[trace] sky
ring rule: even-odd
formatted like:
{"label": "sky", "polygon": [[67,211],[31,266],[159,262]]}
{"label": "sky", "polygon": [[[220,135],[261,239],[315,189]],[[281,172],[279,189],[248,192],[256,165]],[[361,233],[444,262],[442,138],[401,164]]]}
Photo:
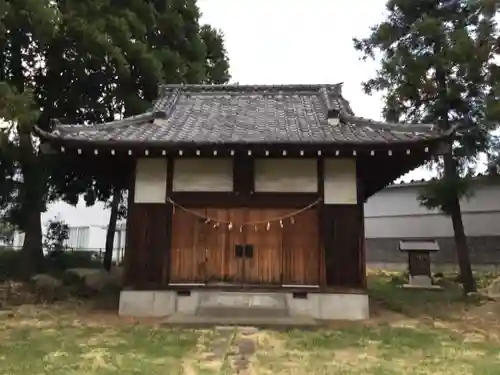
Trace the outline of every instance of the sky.
{"label": "sky", "polygon": [[359,61],[360,56],[353,48],[352,38],[367,35],[371,26],[382,20],[384,10],[385,0],[353,0],[347,1],[327,0],[197,0],[203,16],[200,22],[209,24],[223,31],[230,62],[232,81],[242,84],[311,84],[344,82],[344,94],[358,115],[380,120],[381,104],[380,95],[369,96],[362,92],[361,83],[373,75],[377,67],[376,63]]}
{"label": "sky", "polygon": [[[221,30],[225,38],[225,44],[230,61],[230,70],[232,81],[242,84],[325,84],[343,82],[343,94],[350,103],[356,115],[376,120],[381,120],[382,102],[380,94],[366,95],[362,89],[362,82],[374,76],[377,68],[377,61],[360,61],[360,54],[354,50],[352,38],[368,36],[371,27],[382,21],[384,17],[386,0],[353,0],[347,1],[329,0],[197,0],[202,14],[201,23],[207,23]],[[405,176],[404,180],[419,179],[429,176],[429,172],[421,168]]]}

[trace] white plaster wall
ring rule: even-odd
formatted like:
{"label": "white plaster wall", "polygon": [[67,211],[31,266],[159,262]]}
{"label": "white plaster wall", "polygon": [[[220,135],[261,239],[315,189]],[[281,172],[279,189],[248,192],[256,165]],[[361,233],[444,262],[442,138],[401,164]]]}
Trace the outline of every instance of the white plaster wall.
{"label": "white plaster wall", "polygon": [[326,158],[324,161],[324,204],[357,204],[357,188],[356,165],[355,159],[331,158]]}
{"label": "white plaster wall", "polygon": [[[96,251],[105,247],[106,230],[109,223],[110,212],[102,202],[96,202],[94,206],[87,207],[81,197],[77,205],[73,206],[63,202],[56,202],[49,205],[47,211],[41,214],[42,226],[42,233],[46,234],[46,226],[50,220],[62,220],[70,227],[89,227],[89,235],[87,243],[88,250]],[[121,229],[122,235],[118,241],[118,232],[115,232],[115,243],[114,248],[119,249],[125,247],[125,221],[120,221],[117,226]],[[17,248],[23,246],[24,236],[22,232],[16,231],[14,235],[13,247]]]}
{"label": "white plaster wall", "polygon": [[[421,188],[417,186],[388,187],[370,198],[365,205],[365,229],[367,238],[413,237],[417,238],[432,237],[448,237],[453,236],[453,231],[451,219],[436,210],[429,210],[419,205],[417,198]],[[468,199],[462,199],[461,205],[463,218],[466,234],[470,236],[487,236],[500,235],[500,186],[477,183],[474,186],[474,195]]]}
{"label": "white plaster wall", "polygon": [[70,226],[89,226],[93,225],[98,226],[107,226],[109,222],[110,211],[106,209],[103,202],[97,202],[92,206],[87,207],[82,197],[79,201],[76,207],[63,202],[56,202],[49,205],[47,211],[43,213],[41,217],[43,226],[45,224],[50,220],[55,218],[63,221]]}
{"label": "white plaster wall", "polygon": [[166,203],[167,165],[167,158],[142,158],[137,160],[134,199],[134,203]]}
{"label": "white plaster wall", "polygon": [[106,237],[107,228],[105,227],[98,226],[93,226],[89,228],[89,236],[87,244],[89,249],[102,249],[105,247]]}
{"label": "white plaster wall", "polygon": [[194,192],[199,191],[222,192],[228,192],[233,191],[233,162],[231,158],[224,159],[206,158],[179,158],[174,161],[174,173],[172,190],[177,191]]}
{"label": "white plaster wall", "polygon": [[317,192],[318,188],[317,175],[317,163],[316,159],[273,159],[268,158],[264,159],[255,159],[255,174],[254,187],[256,192]]}

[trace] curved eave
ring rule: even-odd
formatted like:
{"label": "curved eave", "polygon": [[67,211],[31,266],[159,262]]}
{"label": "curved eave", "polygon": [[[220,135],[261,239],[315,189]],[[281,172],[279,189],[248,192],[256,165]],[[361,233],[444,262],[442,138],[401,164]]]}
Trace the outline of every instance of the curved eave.
{"label": "curved eave", "polygon": [[55,135],[36,128],[37,134],[41,140],[53,144],[62,145],[75,148],[112,148],[121,149],[125,148],[136,149],[184,149],[207,148],[245,148],[249,149],[270,148],[280,148],[289,147],[309,149],[323,149],[327,148],[333,150],[337,148],[342,149],[348,148],[360,150],[379,150],[424,147],[448,139],[451,133],[443,134],[426,138],[414,139],[402,141],[360,141],[356,142],[348,141],[301,142],[278,141],[274,142],[192,142],[154,141],[142,141],[122,139],[120,140],[94,140],[74,138],[67,138]]}
{"label": "curved eave", "polygon": [[64,136],[65,135],[82,132],[90,132],[115,129],[144,123],[152,121],[156,118],[154,112],[146,112],[138,115],[125,118],[121,120],[116,120],[95,125],[67,124],[58,124],[54,130],[50,132],[46,131],[35,125],[34,128],[34,133],[43,139],[60,139],[61,141],[71,139]]}
{"label": "curved eave", "polygon": [[341,120],[346,122],[355,124],[361,127],[368,127],[377,130],[394,132],[399,133],[406,133],[410,134],[415,133],[426,133],[435,134],[436,136],[443,135],[451,134],[455,131],[451,128],[448,132],[444,132],[438,133],[434,124],[413,124],[397,123],[378,121],[373,120],[357,116],[352,115],[342,112],[340,115]]}
{"label": "curved eave", "polygon": [[354,139],[346,140],[338,139],[306,141],[290,141],[286,140],[266,141],[260,141],[204,142],[161,140],[115,139],[90,139],[83,136],[77,136],[87,133],[92,136],[95,131],[111,130],[129,126],[146,125],[157,117],[154,112],[148,112],[140,115],[95,126],[69,125],[59,125],[54,131],[49,132],[35,126],[34,131],[41,139],[46,142],[70,147],[87,148],[91,147],[100,148],[178,149],[182,148],[239,147],[253,148],[266,147],[301,147],[309,149],[332,148],[342,148],[380,150],[384,149],[409,147],[413,148],[426,145],[447,139],[454,133],[455,129],[453,128],[445,132],[437,132],[432,125],[410,125],[380,122],[350,115],[344,112],[339,114],[342,122],[350,123],[369,130],[389,132],[388,135],[399,133],[407,135],[406,139]]}

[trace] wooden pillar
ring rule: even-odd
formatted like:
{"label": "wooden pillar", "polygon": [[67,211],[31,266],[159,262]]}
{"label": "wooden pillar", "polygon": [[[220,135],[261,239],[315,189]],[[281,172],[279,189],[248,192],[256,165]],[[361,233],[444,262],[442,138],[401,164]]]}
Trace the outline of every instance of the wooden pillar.
{"label": "wooden pillar", "polygon": [[359,214],[360,228],[358,239],[359,241],[358,245],[359,257],[359,267],[360,283],[362,288],[366,289],[367,285],[366,260],[366,240],[365,236],[364,213],[364,202],[361,201],[358,205]]}
{"label": "wooden pillar", "polygon": [[133,211],[134,200],[135,184],[135,163],[130,172],[130,177],[128,182],[127,211],[126,222],[125,247],[123,265],[123,284],[125,288],[131,287],[135,278],[135,267],[134,269],[135,258],[132,244],[131,232],[132,234],[131,222],[130,218],[133,214],[130,213]]}
{"label": "wooden pillar", "polygon": [[[138,194],[138,189],[142,188],[150,182],[136,170],[129,189],[125,259],[124,282],[126,287],[139,288],[156,288],[168,281],[171,240],[172,208],[166,201],[167,192],[166,183],[160,184],[153,189]],[[167,179],[168,173],[158,169],[150,172],[156,175],[164,173]],[[159,162],[153,167],[158,168],[166,165]],[[152,184],[157,183],[153,179]]]}
{"label": "wooden pillar", "polygon": [[166,254],[164,258],[164,265],[162,277],[162,283],[166,285],[170,282],[172,251],[172,232],[175,208],[167,201],[172,191],[174,171],[174,158],[169,157],[167,161],[167,172],[166,176],[167,180],[166,187],[166,202],[167,200],[166,212],[165,243],[164,250]]}

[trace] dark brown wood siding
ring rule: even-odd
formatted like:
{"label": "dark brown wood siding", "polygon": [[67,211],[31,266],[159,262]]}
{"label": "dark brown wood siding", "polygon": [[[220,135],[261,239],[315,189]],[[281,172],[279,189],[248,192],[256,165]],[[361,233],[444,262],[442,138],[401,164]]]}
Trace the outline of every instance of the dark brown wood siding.
{"label": "dark brown wood siding", "polygon": [[[323,222],[318,226],[318,210],[314,208],[294,216],[293,221],[289,218],[282,221],[283,228],[278,221],[271,221],[268,230],[265,220],[285,216],[294,209],[221,208],[196,209],[191,213],[178,209],[172,214],[170,205],[160,204],[131,204],[128,212],[125,280],[126,286],[163,286],[171,282],[211,282],[222,281],[234,283],[272,285],[318,285],[330,287],[366,288],[363,218],[362,205],[325,205],[321,207]],[[235,245],[253,245],[253,258],[236,257]],[[207,223],[193,213],[233,223],[231,230],[225,225],[216,226],[212,223]],[[237,223],[245,223],[263,220],[260,225],[239,227]],[[317,229],[321,228],[321,241]]]}
{"label": "dark brown wood siding", "polygon": [[127,240],[126,251],[125,284],[128,286],[135,286],[142,287],[150,285],[156,285],[168,278],[169,262],[170,229],[171,219],[170,211],[165,204],[139,204],[133,203],[129,205],[127,220]]}
{"label": "dark brown wood siding", "polygon": [[260,222],[261,224],[246,227],[245,232],[245,244],[253,245],[253,257],[245,259],[244,274],[245,281],[252,284],[271,284],[281,285],[283,250],[283,242],[282,233],[285,225],[291,225],[288,223],[284,223],[282,228],[279,221],[269,222],[269,227],[266,221],[286,215],[291,210],[277,209],[254,209],[247,209],[246,222]]}
{"label": "dark brown wood siding", "polygon": [[[294,216],[293,221],[289,218],[282,221],[283,228],[278,221],[270,221],[269,230],[264,221],[285,216],[294,209],[221,208],[195,209],[190,213],[177,209],[173,215],[169,204],[131,204],[128,212],[125,280],[126,286],[157,286],[166,285],[170,282],[210,282],[221,281],[248,284],[277,285],[319,285],[329,287],[341,287],[364,288],[366,284],[364,250],[363,214],[361,205],[325,205],[321,207],[323,222],[318,226],[318,210],[313,208]],[[253,245],[253,258],[236,257],[235,245]],[[226,224],[215,227],[213,223],[207,223],[192,213],[234,223],[230,231]],[[260,225],[239,227],[237,223],[245,223],[263,220]],[[317,229],[321,228],[321,241]]]}
{"label": "dark brown wood siding", "polygon": [[322,208],[323,223],[322,228],[322,234],[324,247],[325,269],[325,283],[327,287],[335,287],[337,286],[355,288],[364,288],[366,284],[364,249],[365,244],[364,237],[363,213],[361,205],[324,205]]}
{"label": "dark brown wood siding", "polygon": [[283,284],[290,285],[320,285],[320,271],[323,266],[323,262],[320,256],[318,221],[318,213],[317,209],[310,209],[295,216],[293,225],[288,224],[283,227]]}
{"label": "dark brown wood siding", "polygon": [[[227,258],[227,254],[225,250],[229,245],[229,232],[227,231],[225,226],[215,226],[215,224],[206,224],[205,231],[206,235],[205,239],[206,243],[207,253],[205,268],[205,281],[209,282],[214,281],[219,281],[224,278],[225,271],[228,263]],[[208,208],[206,211],[206,216],[222,221],[230,221],[230,212],[227,210]]]}
{"label": "dark brown wood siding", "polygon": [[[206,239],[206,233],[207,226],[202,219],[192,214],[179,209],[176,209],[173,215],[172,240],[170,266],[170,282],[203,282],[205,277]],[[192,212],[204,216],[205,210],[197,209]]]}

